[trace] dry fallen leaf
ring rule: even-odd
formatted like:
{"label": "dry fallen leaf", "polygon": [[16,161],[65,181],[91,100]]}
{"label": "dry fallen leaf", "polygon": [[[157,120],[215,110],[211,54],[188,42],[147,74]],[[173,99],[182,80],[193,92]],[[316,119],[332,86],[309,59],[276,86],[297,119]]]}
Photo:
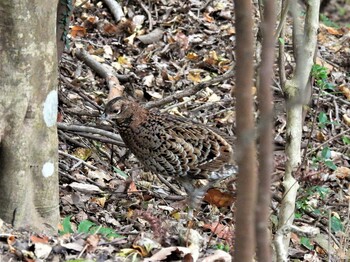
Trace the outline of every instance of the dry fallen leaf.
{"label": "dry fallen leaf", "polygon": [[339,167],[335,170],[334,174],[335,174],[337,178],[342,179],[344,179],[350,177],[350,168],[346,167]]}
{"label": "dry fallen leaf", "polygon": [[129,187],[127,191],[128,194],[139,192],[134,181],[130,181],[132,182],[129,184]]}
{"label": "dry fallen leaf", "polygon": [[178,43],[181,48],[181,49],[186,50],[189,48],[189,40],[187,36],[182,32],[180,31],[179,33],[178,31],[174,38],[174,40]]}
{"label": "dry fallen leaf", "polygon": [[204,13],[204,17],[205,21],[206,21],[210,23],[214,22],[214,18],[209,15],[208,13]]}
{"label": "dry fallen leaf", "polygon": [[82,37],[86,35],[86,28],[81,26],[72,26],[71,29],[71,33],[70,33],[72,37],[73,38],[78,37],[76,36]]}
{"label": "dry fallen leaf", "polygon": [[185,260],[185,256],[187,255],[191,255],[191,251],[190,249],[186,247],[182,247],[178,246],[179,247],[169,247],[163,248],[151,257],[144,260],[145,262],[162,261],[171,261],[169,260],[172,256],[176,257],[180,257],[183,259],[180,261],[192,261],[190,260]]}
{"label": "dry fallen leaf", "polygon": [[95,251],[98,246],[99,240],[100,240],[100,236],[96,234],[92,235],[90,235],[87,239],[86,241],[87,245],[87,251],[90,252],[90,253]]}
{"label": "dry fallen leaf", "polygon": [[80,148],[82,147],[75,149],[73,153],[73,155],[80,159],[84,160],[84,161],[88,159],[91,155],[92,154],[92,150],[88,148]]}
{"label": "dry fallen leaf", "polygon": [[343,118],[345,122],[349,127],[350,125],[350,117],[345,114],[343,114]]}
{"label": "dry fallen leaf", "polygon": [[191,52],[186,55],[187,59],[191,60],[192,61],[197,60],[199,56],[195,53],[193,52]]}
{"label": "dry fallen leaf", "polygon": [[191,71],[187,76],[187,79],[195,83],[197,83],[201,82],[201,77],[200,72],[195,72]]}
{"label": "dry fallen leaf", "polygon": [[317,132],[316,137],[317,140],[321,142],[323,142],[327,140],[327,137],[321,132]]}
{"label": "dry fallen leaf", "polygon": [[342,85],[338,87],[339,91],[342,92],[343,95],[349,100],[350,100],[350,88],[349,88],[344,85]]}
{"label": "dry fallen leaf", "polygon": [[48,243],[49,238],[46,236],[39,236],[41,237],[33,235],[30,238],[31,242],[34,243]]}
{"label": "dry fallen leaf", "polygon": [[232,234],[232,230],[229,226],[221,224],[217,222],[212,222],[214,223],[202,225],[204,228],[209,229],[211,229],[209,230],[220,238],[227,241],[227,242],[231,243],[232,238],[233,238]]}
{"label": "dry fallen leaf", "polygon": [[233,195],[229,193],[224,193],[217,189],[209,189],[204,198],[204,202],[205,201],[209,203],[218,207],[227,207],[231,206],[235,199]]}
{"label": "dry fallen leaf", "polygon": [[104,207],[105,205],[106,199],[107,201],[106,197],[102,197],[98,198],[96,197],[92,197],[94,198],[91,198],[90,202],[95,203],[101,207]]}

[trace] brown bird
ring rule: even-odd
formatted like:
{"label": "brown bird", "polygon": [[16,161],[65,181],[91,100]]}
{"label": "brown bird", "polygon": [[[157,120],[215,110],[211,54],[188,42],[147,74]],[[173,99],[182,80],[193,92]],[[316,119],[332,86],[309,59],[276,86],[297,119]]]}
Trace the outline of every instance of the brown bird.
{"label": "brown bird", "polygon": [[[231,175],[236,171],[231,168],[226,170],[223,169],[225,165],[233,164],[233,139],[219,130],[190,120],[185,118],[155,111],[150,111],[135,102],[122,97],[118,97],[109,101],[105,107],[104,118],[111,120],[116,126],[125,144],[142,164],[146,170],[166,176],[171,176],[182,183],[189,197],[189,201],[190,207],[194,208],[203,197],[210,185],[219,179]],[[207,186],[200,188],[194,188],[191,182],[194,179],[207,179],[209,182]]]}

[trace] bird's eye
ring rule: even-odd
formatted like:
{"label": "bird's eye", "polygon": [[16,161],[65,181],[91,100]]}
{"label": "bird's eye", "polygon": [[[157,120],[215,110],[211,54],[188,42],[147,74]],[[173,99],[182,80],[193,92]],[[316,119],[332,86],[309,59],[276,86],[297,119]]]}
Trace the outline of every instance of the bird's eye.
{"label": "bird's eye", "polygon": [[121,109],[119,108],[116,109],[115,110],[114,108],[113,113],[118,115],[119,114],[121,113]]}

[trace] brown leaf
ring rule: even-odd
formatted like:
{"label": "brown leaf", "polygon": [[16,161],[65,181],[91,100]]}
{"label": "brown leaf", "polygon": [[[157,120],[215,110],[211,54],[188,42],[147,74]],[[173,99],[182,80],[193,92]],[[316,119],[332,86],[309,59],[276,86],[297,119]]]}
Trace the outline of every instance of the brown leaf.
{"label": "brown leaf", "polygon": [[90,201],[93,203],[95,203],[101,207],[104,207],[106,201],[106,197],[102,197],[98,198],[96,197],[92,197]]}
{"label": "brown leaf", "polygon": [[217,189],[209,189],[204,198],[205,201],[209,203],[218,207],[226,207],[231,206],[235,199],[233,195],[229,193],[224,193]]}
{"label": "brown leaf", "polygon": [[214,18],[209,15],[209,13],[204,13],[204,17],[205,21],[209,22],[210,23],[214,22]]}
{"label": "brown leaf", "polygon": [[192,60],[190,61],[198,60],[198,55],[196,53],[192,52],[191,52],[186,55],[187,59]]}
{"label": "brown leaf", "polygon": [[230,227],[226,225],[220,224],[218,222],[214,222],[210,224],[205,224],[203,227],[211,230],[211,232],[218,236],[220,238],[228,241],[232,239],[232,230]]}
{"label": "brown leaf", "polygon": [[87,241],[87,251],[90,252],[94,252],[96,249],[98,245],[100,238],[100,236],[95,234],[96,235],[91,235],[87,238],[86,243]]}
{"label": "brown leaf", "polygon": [[127,191],[128,194],[135,193],[139,192],[134,181],[131,181],[131,184],[130,182],[129,187]]}
{"label": "brown leaf", "polygon": [[321,132],[317,132],[316,137],[317,140],[321,142],[322,142],[326,141],[327,137]]}
{"label": "brown leaf", "polygon": [[193,81],[191,82],[197,83],[201,82],[201,77],[200,72],[191,71],[190,73],[189,71],[188,77],[187,75],[188,80]]}
{"label": "brown leaf", "polygon": [[335,174],[337,178],[342,179],[344,179],[350,177],[350,169],[347,167],[339,167],[335,170],[334,174]]}
{"label": "brown leaf", "polygon": [[343,118],[345,122],[349,127],[350,125],[350,117],[345,114],[343,114]]}
{"label": "brown leaf", "polygon": [[138,253],[142,255],[142,257],[146,257],[150,254],[146,251],[148,250],[144,247],[139,245],[132,245],[132,246]]}
{"label": "brown leaf", "polygon": [[78,37],[76,36],[82,37],[86,35],[86,28],[81,26],[73,26],[71,29],[71,34],[72,38]]}
{"label": "brown leaf", "polygon": [[350,89],[344,85],[342,85],[338,87],[339,91],[341,91],[344,96],[349,100],[350,100]]}
{"label": "brown leaf", "polygon": [[49,238],[46,236],[36,236],[34,235],[30,237],[31,242],[34,243],[48,243]]}
{"label": "brown leaf", "polygon": [[183,33],[182,32],[178,32],[175,36],[175,38],[174,38],[176,42],[180,45],[181,49],[186,50],[189,48],[189,40],[187,36]]}
{"label": "brown leaf", "polygon": [[111,35],[115,35],[118,31],[118,30],[117,26],[111,23],[107,23],[103,25],[103,30],[105,34]]}

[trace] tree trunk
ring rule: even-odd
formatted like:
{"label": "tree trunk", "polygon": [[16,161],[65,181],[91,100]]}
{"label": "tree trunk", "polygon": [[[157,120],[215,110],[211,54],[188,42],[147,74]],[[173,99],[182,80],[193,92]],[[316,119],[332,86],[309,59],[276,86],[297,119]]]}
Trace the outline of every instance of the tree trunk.
{"label": "tree trunk", "polygon": [[0,217],[5,221],[12,224],[16,227],[30,227],[37,230],[47,229],[56,230],[59,220],[57,132],[56,124],[57,112],[57,66],[56,33],[56,10],[57,0],[48,1],[34,0],[2,0],[0,4],[0,50],[1,54],[0,73],[0,171]]}

